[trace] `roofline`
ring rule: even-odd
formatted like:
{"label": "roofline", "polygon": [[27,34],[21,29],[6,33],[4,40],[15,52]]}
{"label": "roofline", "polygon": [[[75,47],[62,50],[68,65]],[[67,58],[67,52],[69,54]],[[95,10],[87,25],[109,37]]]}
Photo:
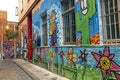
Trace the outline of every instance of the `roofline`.
{"label": "roofline", "polygon": [[11,24],[10,23],[14,24],[18,24],[18,22],[12,21],[7,21],[7,24]]}

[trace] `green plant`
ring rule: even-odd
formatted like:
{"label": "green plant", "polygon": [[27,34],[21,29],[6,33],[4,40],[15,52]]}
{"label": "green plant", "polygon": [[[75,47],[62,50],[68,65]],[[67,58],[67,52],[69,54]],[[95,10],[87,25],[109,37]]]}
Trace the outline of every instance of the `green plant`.
{"label": "green plant", "polygon": [[18,31],[16,30],[17,31],[6,30],[6,35],[8,39],[9,40],[17,37],[18,35]]}

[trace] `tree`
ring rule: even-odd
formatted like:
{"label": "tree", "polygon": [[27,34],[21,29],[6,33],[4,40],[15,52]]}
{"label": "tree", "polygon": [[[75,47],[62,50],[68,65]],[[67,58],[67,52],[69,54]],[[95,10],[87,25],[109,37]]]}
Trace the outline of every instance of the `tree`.
{"label": "tree", "polygon": [[8,40],[16,38],[18,35],[18,26],[16,26],[16,30],[14,31],[10,30],[6,30],[6,35],[8,39]]}

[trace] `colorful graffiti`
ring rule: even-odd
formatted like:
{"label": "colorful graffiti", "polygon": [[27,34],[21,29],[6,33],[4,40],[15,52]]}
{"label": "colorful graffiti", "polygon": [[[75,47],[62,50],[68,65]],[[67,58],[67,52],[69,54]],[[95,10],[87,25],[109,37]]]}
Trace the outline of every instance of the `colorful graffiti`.
{"label": "colorful graffiti", "polygon": [[81,51],[80,49],[81,55],[78,57],[82,59],[83,67],[82,80],[84,80],[85,75],[86,71],[87,64],[86,66],[87,61],[86,56],[87,58],[88,53],[86,53],[86,49],[83,50],[85,51]]}
{"label": "colorful graffiti", "polygon": [[4,51],[3,55],[4,53],[4,58],[14,58],[14,48],[13,44],[8,43],[4,43],[3,46],[3,53]]}
{"label": "colorful graffiti", "polygon": [[[61,22],[62,18],[61,15],[61,11],[59,7],[57,5],[53,4],[52,3],[51,7],[47,12],[48,16],[47,14],[48,20],[48,30],[50,33],[49,38],[48,42],[49,40],[49,45],[52,46],[58,46],[62,45],[63,38],[62,40],[62,37],[64,35],[60,33],[64,33],[62,31],[62,20]],[[54,14],[54,17],[50,16],[53,14]],[[53,33],[52,35],[50,34]],[[52,20],[53,19],[55,20]]]}
{"label": "colorful graffiti", "polygon": [[21,47],[23,51],[21,54],[24,59],[27,59],[27,53],[28,43],[27,45],[28,41],[28,29],[27,24],[21,24],[20,28],[21,26],[21,34],[20,32],[21,36],[21,41],[20,39],[21,43]]}
{"label": "colorful graffiti", "polygon": [[[108,46],[106,46],[103,53],[100,51],[100,54],[96,54],[95,52],[92,52],[92,54],[97,62],[98,62],[97,67],[101,69],[102,75],[103,76],[103,80],[110,80],[110,77],[113,71],[113,73],[116,73],[116,72],[120,71],[120,66],[113,61],[114,56],[114,54],[110,54],[110,50]],[[116,79],[119,80],[120,78],[119,78],[116,76]],[[116,75],[116,74],[115,74]]]}
{"label": "colorful graffiti", "polygon": [[[44,0],[39,8],[34,12],[32,16],[33,26],[33,41],[34,45],[38,46],[40,45],[38,44],[43,45],[44,41],[42,37],[43,37],[43,31],[41,31],[43,27],[42,26],[42,15],[47,14],[47,39],[48,43],[47,46],[62,46],[63,44],[63,30],[62,13],[62,5],[60,1],[58,0],[53,1],[51,0]],[[99,24],[98,11],[98,1],[94,0],[91,1],[87,0],[79,1],[81,0],[75,0],[75,5],[76,27],[76,41],[77,45],[99,45],[100,43]],[[46,6],[47,5],[49,6]]]}
{"label": "colorful graffiti", "polygon": [[[57,47],[57,49],[56,51],[56,47],[50,47],[44,48],[46,47],[41,48],[37,48],[41,50],[42,51],[39,51],[36,49],[35,48],[36,52],[35,54],[37,54],[36,61],[38,61],[38,64],[45,68],[49,70],[57,73],[73,80],[102,80],[115,79],[119,80],[120,64],[120,58],[119,60],[120,55],[119,53],[120,49],[119,47],[111,46],[110,47],[106,46],[100,46],[98,47]],[[111,52],[112,54],[109,53]]]}
{"label": "colorful graffiti", "polygon": [[76,18],[76,27],[77,35],[76,33],[77,38],[75,39],[77,39],[77,43],[80,44],[84,45],[88,45],[93,44],[91,45],[100,44],[99,33],[99,28],[96,19],[98,19],[97,11],[96,0],[75,0],[75,4]]}
{"label": "colorful graffiti", "polygon": [[68,64],[73,64],[78,61],[76,60],[78,59],[77,54],[76,55],[73,51],[73,48],[69,48],[67,52],[66,53],[66,57]]}
{"label": "colorful graffiti", "polygon": [[[75,6],[76,26],[76,42],[78,45],[82,45],[82,47],[74,46],[69,47],[67,46],[61,46],[64,44],[63,39],[64,38],[63,31],[62,12],[62,5],[60,1],[63,1],[61,0],[43,0],[43,1],[40,7],[34,12],[32,16],[33,34],[33,44],[35,47],[33,56],[33,61],[40,66],[45,68],[51,71],[66,77],[72,80],[98,80],[117,79],[119,80],[120,76],[120,67],[119,69],[120,61],[120,49],[119,47],[111,46],[110,47],[106,46],[88,46],[91,45],[99,45],[100,43],[100,36],[98,14],[98,0],[74,0],[75,2]],[[43,30],[42,32],[43,27],[42,16],[47,13],[47,38],[48,42],[47,47],[42,47],[44,42],[43,35]],[[114,54],[110,54],[110,52],[112,53]],[[41,46],[39,47],[36,46]]]}
{"label": "colorful graffiti", "polygon": [[56,36],[57,38],[56,33],[56,24],[54,23],[55,17],[55,15],[53,11],[52,11],[50,15],[50,32],[51,40],[51,44],[49,45],[54,46],[56,46],[57,42]]}
{"label": "colorful graffiti", "polygon": [[38,11],[34,12],[34,14],[32,14],[32,37],[33,43],[33,47],[37,47],[41,45],[40,31],[40,20],[39,19],[40,17],[37,12]]}
{"label": "colorful graffiti", "polygon": [[[43,30],[42,24],[43,24],[42,20],[42,16],[45,14],[47,14],[47,42],[48,40],[47,44],[48,42],[47,46],[57,46],[62,45],[62,40],[63,42],[62,35],[63,37],[62,26],[62,22],[61,9],[61,5],[59,1],[60,0],[54,0],[56,1],[50,0],[44,0],[41,5],[32,15],[32,21],[33,29],[32,27],[33,37],[33,44],[35,47],[41,45],[41,46],[45,45],[43,44],[45,40],[44,40],[43,36],[44,38],[43,33],[45,33],[41,30]],[[38,38],[37,36],[38,34]]]}

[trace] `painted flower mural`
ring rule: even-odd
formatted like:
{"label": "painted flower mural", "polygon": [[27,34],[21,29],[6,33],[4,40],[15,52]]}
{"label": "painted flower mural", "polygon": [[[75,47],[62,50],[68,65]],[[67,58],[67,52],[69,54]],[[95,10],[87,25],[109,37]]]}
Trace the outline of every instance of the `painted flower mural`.
{"label": "painted flower mural", "polygon": [[64,63],[64,59],[63,58],[65,55],[63,51],[62,52],[62,48],[59,54],[60,57],[62,61],[62,63]]}
{"label": "painted flower mural", "polygon": [[115,72],[115,76],[117,80],[120,80],[120,74],[116,73]]}
{"label": "painted flower mural", "polygon": [[53,62],[54,58],[54,53],[51,49],[49,53],[50,53],[50,58]]}
{"label": "painted flower mural", "polygon": [[[112,73],[112,72],[116,72],[120,71],[120,66],[113,61],[114,55],[115,54],[110,54],[110,50],[108,46],[106,46],[103,53],[100,51],[99,53],[101,54],[94,53],[96,52],[91,52],[92,55],[98,63],[97,66],[97,67],[101,69],[103,78],[104,80],[106,77],[106,75],[108,75]],[[120,80],[119,75],[114,74],[117,76],[115,77],[119,79],[116,80]]]}
{"label": "painted flower mural", "polygon": [[89,53],[85,53],[86,49],[83,50],[85,51],[81,51],[80,49],[81,55],[80,54],[79,58],[82,58],[82,62],[87,62],[86,57],[88,54]]}
{"label": "painted flower mural", "polygon": [[83,78],[85,78],[86,68],[87,62],[86,58],[88,54],[87,52],[86,54],[86,49],[83,50],[85,51],[81,51],[80,49],[81,55],[78,57],[82,59],[83,65],[83,71],[82,76],[82,80],[86,80]]}
{"label": "painted flower mural", "polygon": [[54,52],[51,50],[49,50],[50,61],[49,59],[48,63],[51,65],[53,63],[54,59]]}
{"label": "painted flower mural", "polygon": [[66,58],[68,62],[68,64],[71,64],[77,62],[78,58],[77,53],[76,55],[73,51],[73,48],[69,48],[67,52],[66,53]]}

